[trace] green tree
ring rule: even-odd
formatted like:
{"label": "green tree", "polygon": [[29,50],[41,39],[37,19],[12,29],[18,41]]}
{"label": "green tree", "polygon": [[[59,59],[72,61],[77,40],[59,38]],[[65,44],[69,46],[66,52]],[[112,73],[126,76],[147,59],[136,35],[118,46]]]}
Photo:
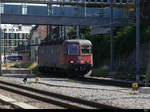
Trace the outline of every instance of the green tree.
{"label": "green tree", "polygon": [[76,35],[76,34],[73,27],[70,27],[69,31],[67,35],[68,37],[74,39]]}

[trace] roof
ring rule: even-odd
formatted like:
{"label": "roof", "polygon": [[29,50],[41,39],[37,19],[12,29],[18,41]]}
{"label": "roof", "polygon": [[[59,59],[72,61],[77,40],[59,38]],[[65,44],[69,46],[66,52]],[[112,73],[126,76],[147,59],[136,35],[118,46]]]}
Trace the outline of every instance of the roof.
{"label": "roof", "polygon": [[91,44],[92,46],[92,44],[89,40],[79,39],[72,39],[70,40],[65,40],[64,44],[65,43],[69,43],[82,44]]}

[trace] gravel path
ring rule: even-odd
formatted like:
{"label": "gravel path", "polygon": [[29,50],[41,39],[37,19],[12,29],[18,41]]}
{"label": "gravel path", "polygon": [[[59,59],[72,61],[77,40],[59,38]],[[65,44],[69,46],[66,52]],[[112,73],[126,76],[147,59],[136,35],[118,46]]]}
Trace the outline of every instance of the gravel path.
{"label": "gravel path", "polygon": [[3,103],[0,102],[0,109],[14,109],[11,105],[7,105]]}
{"label": "gravel path", "polygon": [[61,107],[51,104],[49,104],[42,102],[41,102],[37,100],[31,99],[27,97],[13,93],[0,89],[0,94],[1,94],[9,98],[12,98],[19,102],[21,102],[37,107],[39,109],[63,109],[65,108]]}
{"label": "gravel path", "polygon": [[118,107],[120,107],[126,109],[150,109],[150,94],[146,94],[140,93],[137,91],[135,91],[135,94],[131,94],[131,91],[133,91],[129,88],[124,88],[111,86],[101,85],[94,84],[85,82],[75,81],[67,79],[59,78],[48,78],[40,77],[40,82],[48,83],[46,84],[35,83],[35,75],[29,75],[28,82],[27,84],[24,84],[23,81],[22,81],[25,76],[26,75],[18,75],[6,74],[2,76],[1,75],[0,80],[2,80],[19,84],[23,84],[23,85],[41,89],[44,90],[50,91],[63,94],[65,95],[77,97],[97,102],[115,106]]}

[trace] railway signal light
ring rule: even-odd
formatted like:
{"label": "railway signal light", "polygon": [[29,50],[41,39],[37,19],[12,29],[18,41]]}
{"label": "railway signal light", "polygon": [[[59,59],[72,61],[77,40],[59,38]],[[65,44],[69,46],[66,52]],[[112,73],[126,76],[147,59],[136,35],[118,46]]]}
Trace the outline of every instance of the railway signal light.
{"label": "railway signal light", "polygon": [[37,76],[35,79],[35,82],[39,82],[40,80],[39,76],[38,78]]}
{"label": "railway signal light", "polygon": [[132,88],[134,89],[138,89],[139,87],[138,88],[138,83],[132,83]]}

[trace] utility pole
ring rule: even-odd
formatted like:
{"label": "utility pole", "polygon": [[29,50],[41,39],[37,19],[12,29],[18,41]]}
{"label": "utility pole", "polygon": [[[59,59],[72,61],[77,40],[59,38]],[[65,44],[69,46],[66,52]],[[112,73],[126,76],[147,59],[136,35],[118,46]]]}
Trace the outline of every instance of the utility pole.
{"label": "utility pole", "polygon": [[78,24],[76,27],[76,31],[77,39],[80,39],[79,30],[80,26]]}
{"label": "utility pole", "polygon": [[[148,83],[150,79],[150,53],[148,53],[148,60],[147,69],[145,81],[145,87],[148,87],[149,86]],[[148,50],[150,50],[150,43],[148,46]]]}
{"label": "utility pole", "polygon": [[4,41],[4,64],[6,64],[6,46],[7,48],[6,44],[6,40],[5,33],[5,28],[4,31],[3,35]]}
{"label": "utility pole", "polygon": [[114,41],[113,28],[113,7],[112,3],[113,5],[113,0],[111,0],[110,13],[110,59],[111,57],[110,62],[110,71],[112,75],[114,71]]}
{"label": "utility pole", "polygon": [[2,5],[1,0],[0,1],[0,7],[1,5],[0,10],[0,76],[2,76],[2,74],[1,69],[2,71],[1,64],[2,64],[1,59],[1,49],[2,41],[1,43],[2,35],[1,22],[1,17],[2,9]]}
{"label": "utility pole", "polygon": [[86,0],[85,1],[85,18],[87,16],[86,11],[87,10],[86,7]]}
{"label": "utility pole", "polygon": [[138,82],[140,78],[140,0],[136,0],[136,81]]}

